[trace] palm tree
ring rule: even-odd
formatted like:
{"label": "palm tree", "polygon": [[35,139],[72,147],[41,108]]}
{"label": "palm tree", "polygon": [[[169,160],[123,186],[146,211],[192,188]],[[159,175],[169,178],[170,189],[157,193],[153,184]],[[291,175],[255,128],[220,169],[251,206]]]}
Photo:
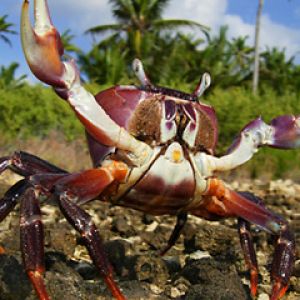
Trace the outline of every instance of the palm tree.
{"label": "palm tree", "polygon": [[125,78],[127,74],[127,62],[125,58],[127,52],[123,45],[124,41],[119,40],[117,36],[113,36],[107,39],[96,45],[87,53],[82,53],[78,55],[79,62],[81,71],[88,77],[90,82],[95,82],[99,84],[111,84],[115,85],[125,79],[125,82],[128,82],[128,78]]}
{"label": "palm tree", "polygon": [[294,69],[295,71],[294,57],[287,58],[285,53],[285,49],[281,50],[274,48],[267,48],[261,55],[260,80],[264,84],[270,86],[280,94],[284,93],[288,88],[294,89]]}
{"label": "palm tree", "polygon": [[10,28],[15,25],[14,24],[6,22],[6,17],[7,19],[8,15],[3,15],[5,16],[0,17],[0,39],[1,39],[6,43],[11,46],[11,42],[7,36],[5,35],[10,34],[17,34],[17,32],[11,29]]}
{"label": "palm tree", "polygon": [[117,33],[120,35],[125,34],[125,35],[129,48],[133,50],[135,56],[141,57],[142,53],[143,44],[146,35],[157,33],[166,30],[172,30],[183,27],[197,28],[206,33],[209,29],[207,27],[191,20],[173,19],[163,19],[161,14],[171,0],[109,0],[113,8],[113,14],[117,21],[117,24],[98,25],[87,30],[86,33],[95,34],[101,34],[109,32]]}
{"label": "palm tree", "polygon": [[26,78],[26,75],[22,75],[18,78],[15,77],[15,73],[17,69],[19,66],[19,64],[15,62],[12,62],[8,67],[2,66],[0,68],[0,88],[3,89],[14,89],[22,87],[24,83],[24,79]]}
{"label": "palm tree", "polygon": [[61,37],[62,42],[64,49],[65,52],[68,53],[74,53],[78,55],[82,53],[81,49],[77,47],[77,46],[72,43],[72,39],[73,40],[75,36],[72,34],[70,29],[67,29],[62,33],[60,37]]}

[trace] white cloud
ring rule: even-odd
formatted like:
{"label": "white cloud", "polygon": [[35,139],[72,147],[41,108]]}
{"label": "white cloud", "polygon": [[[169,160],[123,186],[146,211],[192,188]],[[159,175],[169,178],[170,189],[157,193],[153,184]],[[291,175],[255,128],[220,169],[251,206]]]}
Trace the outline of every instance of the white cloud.
{"label": "white cloud", "polygon": [[300,50],[300,30],[293,29],[280,24],[274,23],[268,15],[264,15],[262,19],[262,30],[261,35],[262,45],[267,45],[270,47],[277,47],[281,49],[286,48],[286,53],[289,55],[293,55]]}
{"label": "white cloud", "polygon": [[198,22],[204,25],[210,26],[213,32],[221,23],[224,16],[226,12],[227,6],[227,0],[184,0],[186,1],[178,0],[173,0],[168,7],[164,16],[166,18],[173,18],[190,19]]}
{"label": "white cloud", "polygon": [[[300,49],[300,30],[293,29],[275,22],[267,15],[263,15],[261,21],[260,43],[261,47],[259,47],[263,50],[267,47],[271,48],[276,47],[281,50],[285,49],[288,57],[295,55]],[[224,23],[229,25],[229,37],[244,36],[248,36],[248,43],[254,45],[255,25],[247,23],[242,20],[240,16],[234,15],[225,15],[224,19]]]}
{"label": "white cloud", "polygon": [[65,27],[72,29],[73,32],[77,33],[81,33],[93,26],[101,24],[107,24],[113,22],[113,19],[111,11],[111,5],[109,5],[108,0],[76,0],[78,1],[71,0],[64,0],[56,1],[48,1],[51,13],[53,20],[57,19],[59,22],[63,22]]}

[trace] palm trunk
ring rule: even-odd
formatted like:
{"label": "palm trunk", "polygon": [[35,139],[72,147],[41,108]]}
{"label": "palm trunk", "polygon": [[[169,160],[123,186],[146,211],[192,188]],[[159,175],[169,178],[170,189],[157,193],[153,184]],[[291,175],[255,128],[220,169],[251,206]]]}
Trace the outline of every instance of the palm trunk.
{"label": "palm trunk", "polygon": [[254,62],[253,81],[253,93],[256,94],[257,92],[259,80],[259,43],[260,25],[261,17],[264,0],[259,0],[259,4],[258,6],[256,19],[255,38],[255,47]]}

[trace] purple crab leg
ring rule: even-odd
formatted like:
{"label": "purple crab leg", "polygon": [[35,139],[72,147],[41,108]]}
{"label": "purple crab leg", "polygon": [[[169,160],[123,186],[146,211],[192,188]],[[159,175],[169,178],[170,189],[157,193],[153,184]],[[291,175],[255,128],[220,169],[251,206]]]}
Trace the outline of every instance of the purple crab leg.
{"label": "purple crab leg", "polygon": [[187,221],[187,213],[182,213],[178,215],[177,218],[176,224],[172,233],[168,241],[167,245],[160,253],[161,256],[165,255],[166,253],[174,245],[180,236],[181,233]]}
{"label": "purple crab leg", "polygon": [[273,282],[273,288],[270,300],[277,300],[284,295],[288,287],[289,280],[291,275],[295,260],[296,252],[295,240],[293,235],[289,229],[287,222],[279,216],[260,205],[250,200],[242,195],[227,188],[221,180],[213,178],[209,179],[209,185],[205,194],[209,196],[215,196],[220,202],[227,215],[236,216],[257,225],[268,232],[276,236],[277,236],[277,246],[276,244],[274,259],[272,265],[271,278]]}
{"label": "purple crab leg", "polygon": [[42,159],[38,157],[28,153],[22,151],[16,152],[10,156],[0,158],[0,174],[7,169],[10,169],[16,173],[22,176],[29,176],[40,173],[62,173],[67,174],[67,171],[57,167]]}
{"label": "purple crab leg", "polygon": [[282,297],[285,293],[288,288],[289,280],[290,276],[291,276],[296,255],[296,248],[295,239],[293,234],[287,225],[284,225],[278,236],[275,249],[274,258],[272,264],[271,277],[273,284],[272,295],[270,300],[276,300]]}
{"label": "purple crab leg", "polygon": [[41,219],[41,213],[39,203],[37,196],[38,192],[33,187],[27,189],[21,198],[20,217],[20,225],[21,247],[23,262],[26,271],[38,295],[39,299],[44,300],[50,299],[46,290],[43,278],[43,275],[45,271],[44,262],[44,236],[43,225]]}
{"label": "purple crab leg", "polygon": [[250,223],[247,221],[241,218],[239,218],[238,223],[238,227],[241,247],[243,251],[244,257],[248,270],[250,270],[250,276],[251,294],[254,298],[255,297],[257,293],[258,277],[258,268],[256,255],[250,230]]}
{"label": "purple crab leg", "polygon": [[24,179],[23,179],[14,184],[4,195],[2,199],[0,201],[0,222],[2,222],[7,215],[12,211],[18,202],[18,200],[20,197],[25,191],[29,186],[28,180]]}
{"label": "purple crab leg", "polygon": [[[256,254],[250,230],[250,223],[242,218],[238,218],[238,228],[240,240],[241,247],[243,251],[246,264],[250,273],[251,293],[254,298],[257,292],[258,278],[258,267]],[[239,192],[239,194],[251,201],[259,205],[264,207],[262,200],[251,193],[247,192]]]}
{"label": "purple crab leg", "polygon": [[114,281],[112,274],[112,268],[107,259],[104,251],[103,246],[102,240],[95,225],[92,221],[91,216],[75,204],[71,202],[71,198],[68,197],[67,193],[61,193],[58,198],[60,208],[68,222],[80,233],[83,239],[88,250],[89,254],[98,270],[115,298],[119,300],[125,300],[125,298]]}
{"label": "purple crab leg", "polygon": [[132,162],[137,165],[144,163],[152,154],[151,148],[145,143],[137,140],[122,127],[112,120],[102,107],[98,104],[93,95],[86,90],[81,84],[80,79],[79,72],[73,60],[69,61],[61,61],[61,56],[63,52],[62,44],[59,34],[53,25],[50,18],[48,6],[46,0],[34,0],[35,10],[34,9],[35,21],[34,28],[32,28],[29,18],[29,1],[25,0],[22,7],[21,26],[21,35],[23,48],[28,65],[35,76],[40,80],[52,86],[58,95],[62,98],[68,101],[74,111],[90,135],[99,142],[106,146],[116,147],[132,153]]}
{"label": "purple crab leg", "polygon": [[[104,189],[114,182],[122,182],[126,177],[128,173],[128,168],[125,164],[115,161],[111,161],[111,163],[96,169],[92,169],[75,174],[64,175],[57,179],[54,174],[54,180],[48,188],[55,194],[61,210],[65,217],[69,222],[81,235],[84,240],[92,260],[109,288],[116,299],[121,300],[125,299],[113,279],[112,269],[106,258],[103,247],[101,238],[90,216],[77,205],[85,203],[98,197]],[[35,185],[45,187],[51,174],[37,174],[30,179]]]}

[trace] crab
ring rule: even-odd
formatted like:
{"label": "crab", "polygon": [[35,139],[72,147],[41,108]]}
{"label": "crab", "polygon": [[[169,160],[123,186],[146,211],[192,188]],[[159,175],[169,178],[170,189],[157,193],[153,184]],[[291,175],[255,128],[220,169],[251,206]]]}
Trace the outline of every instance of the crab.
{"label": "crab", "polygon": [[211,83],[209,73],[204,74],[193,92],[189,94],[168,88],[153,85],[145,73],[141,62],[137,58],[133,63],[133,69],[142,85],[115,86],[93,96],[81,85],[79,72],[73,60],[62,60],[63,50],[59,34],[52,24],[46,0],[34,0],[35,24],[32,28],[29,16],[29,1],[25,0],[22,7],[21,22],[21,38],[26,59],[31,70],[39,80],[53,87],[56,93],[69,103],[86,130],[88,144],[94,168],[77,173],[70,173],[31,154],[19,151],[9,156],[0,158],[0,174],[8,168],[24,177],[10,188],[0,201],[0,222],[20,203],[20,223],[21,249],[24,267],[39,299],[50,299],[43,280],[44,266],[43,226],[40,207],[40,198],[51,197],[55,199],[63,215],[82,237],[92,260],[114,297],[120,300],[125,297],[114,280],[112,268],[105,255],[100,235],[89,214],[80,206],[96,199],[112,204],[130,208],[154,215],[170,214],[177,217],[177,222],[166,247],[160,254],[165,254],[175,243],[187,220],[188,214],[209,220],[231,217],[238,218],[238,230],[247,268],[250,272],[251,295],[257,295],[258,269],[255,251],[250,231],[250,222],[275,236],[276,243],[271,275],[273,286],[270,299],[276,300],[283,296],[287,290],[295,259],[295,240],[287,222],[264,206],[262,199],[248,192],[235,192],[216,176],[216,172],[232,170],[250,160],[259,147],[266,146],[284,149],[300,148],[300,116],[284,115],[274,118],[268,126],[260,117],[252,121],[242,129],[225,155],[218,157],[214,155],[218,137],[216,113],[212,107],[198,100]]}

